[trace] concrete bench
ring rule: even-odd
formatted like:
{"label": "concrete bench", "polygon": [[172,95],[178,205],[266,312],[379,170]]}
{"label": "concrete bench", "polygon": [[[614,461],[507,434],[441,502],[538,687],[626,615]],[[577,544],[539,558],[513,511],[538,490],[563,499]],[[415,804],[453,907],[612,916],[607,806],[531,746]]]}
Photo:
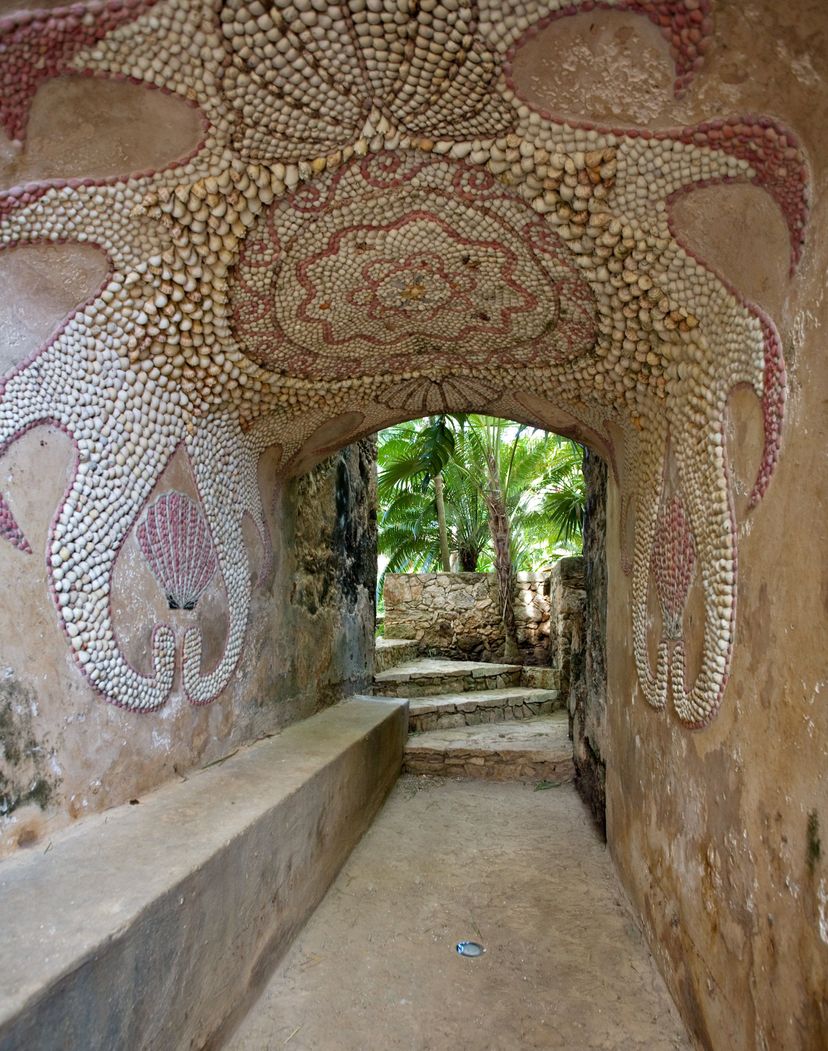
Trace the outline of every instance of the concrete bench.
{"label": "concrete bench", "polygon": [[18,855],[0,864],[0,1048],[5,1051],[35,1048],[39,1051],[201,1048],[234,1023],[325,892],[344,860],[369,824],[399,774],[407,727],[407,705],[393,699],[353,698],[144,797],[138,805],[125,805],[91,817],[53,838],[51,848]]}

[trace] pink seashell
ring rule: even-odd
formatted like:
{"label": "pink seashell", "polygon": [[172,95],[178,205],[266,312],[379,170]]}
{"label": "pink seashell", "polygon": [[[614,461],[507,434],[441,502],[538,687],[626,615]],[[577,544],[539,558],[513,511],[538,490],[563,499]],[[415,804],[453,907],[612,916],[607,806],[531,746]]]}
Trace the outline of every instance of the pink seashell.
{"label": "pink seashell", "polygon": [[0,493],[0,536],[25,553],[31,553],[31,548],[28,541],[16,521],[4,497]]}
{"label": "pink seashell", "polygon": [[657,592],[662,611],[667,639],[675,640],[681,638],[681,622],[695,568],[695,546],[682,498],[675,494],[666,505],[661,505],[656,526],[652,557]]}
{"label": "pink seashell", "polygon": [[215,572],[217,561],[207,522],[199,506],[184,493],[171,491],[159,497],[146,511],[137,529],[137,537],[140,548],[167,597],[170,609],[193,610]]}

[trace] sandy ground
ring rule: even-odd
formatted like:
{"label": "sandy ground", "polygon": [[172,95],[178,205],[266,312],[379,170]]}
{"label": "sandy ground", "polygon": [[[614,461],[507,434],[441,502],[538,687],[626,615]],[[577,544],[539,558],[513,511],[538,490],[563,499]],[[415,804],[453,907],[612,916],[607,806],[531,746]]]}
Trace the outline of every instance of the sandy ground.
{"label": "sandy ground", "polygon": [[[536,791],[532,785],[458,781],[406,775],[397,784],[385,806],[226,1047],[232,1051],[434,1051],[553,1049],[557,1051],[685,1051],[691,1045],[625,902],[607,852],[571,785]],[[476,939],[487,948],[478,960],[459,957],[454,947],[460,939]]]}

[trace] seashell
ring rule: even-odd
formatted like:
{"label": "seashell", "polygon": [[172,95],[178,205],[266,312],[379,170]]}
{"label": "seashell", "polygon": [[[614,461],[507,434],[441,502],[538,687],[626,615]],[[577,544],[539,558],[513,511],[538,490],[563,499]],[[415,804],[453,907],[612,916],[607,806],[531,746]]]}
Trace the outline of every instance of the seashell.
{"label": "seashell", "polygon": [[660,510],[656,525],[652,556],[655,579],[667,638],[676,639],[681,638],[681,621],[694,572],[696,559],[695,545],[682,499],[675,494]]}
{"label": "seashell", "polygon": [[153,573],[166,595],[170,609],[193,610],[217,568],[217,558],[205,517],[198,505],[185,494],[174,490],[160,496],[147,510],[137,529],[138,543]]}
{"label": "seashell", "polygon": [[16,521],[4,497],[0,493],[0,536],[22,552],[31,553],[31,548],[29,543]]}

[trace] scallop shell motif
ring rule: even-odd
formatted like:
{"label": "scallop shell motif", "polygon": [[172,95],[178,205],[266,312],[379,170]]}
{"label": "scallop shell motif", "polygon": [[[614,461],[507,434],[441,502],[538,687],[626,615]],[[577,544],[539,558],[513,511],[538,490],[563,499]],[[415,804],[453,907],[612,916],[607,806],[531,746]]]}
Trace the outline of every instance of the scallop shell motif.
{"label": "scallop shell motif", "polygon": [[159,497],[147,510],[137,529],[137,537],[140,548],[167,598],[170,609],[193,610],[215,572],[217,560],[206,519],[198,505],[185,494],[177,491],[171,491]]}
{"label": "scallop shell motif", "polygon": [[674,496],[660,509],[656,527],[652,558],[657,592],[661,607],[666,637],[671,640],[681,639],[681,622],[695,568],[696,555],[694,542],[683,501],[679,496]]}

